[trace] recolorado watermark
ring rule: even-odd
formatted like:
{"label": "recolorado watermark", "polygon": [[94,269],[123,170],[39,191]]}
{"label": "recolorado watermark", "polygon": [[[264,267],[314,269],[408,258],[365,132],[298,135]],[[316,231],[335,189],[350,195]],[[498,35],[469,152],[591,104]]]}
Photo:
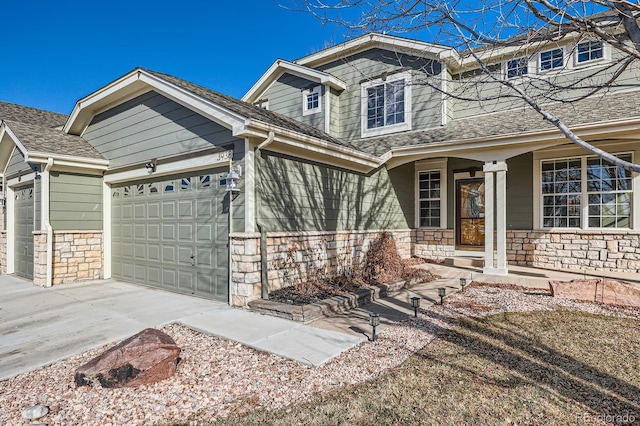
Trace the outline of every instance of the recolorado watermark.
{"label": "recolorado watermark", "polygon": [[578,424],[586,424],[600,422],[600,423],[615,424],[631,424],[635,423],[636,419],[635,415],[633,413],[619,414],[598,414],[585,413],[576,415],[576,417]]}

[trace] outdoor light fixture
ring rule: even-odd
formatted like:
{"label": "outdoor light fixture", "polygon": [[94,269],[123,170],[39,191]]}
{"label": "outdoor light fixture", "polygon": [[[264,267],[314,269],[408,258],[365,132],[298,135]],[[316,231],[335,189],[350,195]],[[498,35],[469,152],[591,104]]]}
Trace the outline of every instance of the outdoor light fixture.
{"label": "outdoor light fixture", "polygon": [[466,278],[460,278],[460,283],[461,289],[463,292],[465,287],[467,283],[467,282]]}
{"label": "outdoor light fixture", "polygon": [[372,336],[372,341],[375,341],[375,336],[376,328],[380,323],[380,314],[371,312],[369,314],[369,322],[373,329]]}
{"label": "outdoor light fixture", "polygon": [[156,162],[155,160],[151,160],[145,164],[146,170],[147,168],[148,173],[152,173],[156,171]]}
{"label": "outdoor light fixture", "polygon": [[441,300],[441,306],[443,303],[443,298],[445,297],[446,293],[446,288],[442,287],[441,287],[439,288],[438,289],[438,294]]}
{"label": "outdoor light fixture", "polygon": [[239,166],[235,168],[232,166],[229,172],[226,177],[226,191],[232,193],[240,192],[239,186],[239,182],[241,173]]}
{"label": "outdoor light fixture", "polygon": [[413,296],[415,297],[411,297],[411,305],[414,309],[414,317],[417,317],[417,311],[420,305],[420,297],[419,297]]}

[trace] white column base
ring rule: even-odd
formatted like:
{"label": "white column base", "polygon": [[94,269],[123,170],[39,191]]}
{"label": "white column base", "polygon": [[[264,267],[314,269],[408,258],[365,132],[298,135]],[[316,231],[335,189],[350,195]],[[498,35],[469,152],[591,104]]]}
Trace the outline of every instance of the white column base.
{"label": "white column base", "polygon": [[485,267],[484,267],[483,270],[483,274],[494,275],[507,276],[508,274],[508,269],[506,268]]}

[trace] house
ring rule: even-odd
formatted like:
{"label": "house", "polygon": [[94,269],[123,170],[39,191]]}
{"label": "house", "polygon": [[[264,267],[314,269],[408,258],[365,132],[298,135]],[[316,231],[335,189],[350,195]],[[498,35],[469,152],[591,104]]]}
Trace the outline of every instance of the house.
{"label": "house", "polygon": [[[520,100],[503,95],[501,86],[483,79],[474,62],[448,47],[381,34],[369,34],[291,62],[277,59],[240,101],[170,75],[137,68],[77,102],[68,118],[9,104],[0,104],[0,162],[5,192],[5,230],[1,235],[0,263],[5,273],[18,274],[42,286],[90,279],[113,278],[211,298],[242,306],[276,288],[313,277],[357,268],[370,241],[386,229],[392,233],[401,255],[440,258],[468,255],[484,258],[485,273],[507,274],[509,264],[572,270],[640,271],[640,177],[595,156],[573,144]],[[628,161],[639,159],[640,91],[625,87],[566,104],[553,99],[543,104],[587,141]],[[559,45],[539,45],[526,51],[506,48],[485,59],[519,85],[559,78],[605,80],[617,55],[605,44],[568,37]],[[621,81],[637,81],[637,71],[631,67],[621,73]],[[562,91],[558,97],[580,96]]]}

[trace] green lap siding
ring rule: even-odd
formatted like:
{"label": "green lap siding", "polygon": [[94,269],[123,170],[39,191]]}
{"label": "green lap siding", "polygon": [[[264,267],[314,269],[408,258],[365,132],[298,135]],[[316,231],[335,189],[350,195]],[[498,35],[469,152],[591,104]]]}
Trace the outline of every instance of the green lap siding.
{"label": "green lap siding", "polygon": [[52,171],[50,186],[50,221],[54,230],[101,230],[103,223],[103,211],[102,178],[98,176],[64,173]]}
{"label": "green lap siding", "polygon": [[32,172],[31,166],[25,162],[25,158],[21,152],[16,148],[13,153],[8,163],[5,174],[5,179],[11,178],[20,173],[26,174]]}
{"label": "green lap siding", "polygon": [[405,229],[410,227],[414,220],[413,189],[413,165],[390,170],[382,167],[369,174],[365,175],[316,163],[305,162],[269,152],[263,151],[256,155],[257,178],[256,187],[258,220],[270,231],[319,231],[385,229]]}

